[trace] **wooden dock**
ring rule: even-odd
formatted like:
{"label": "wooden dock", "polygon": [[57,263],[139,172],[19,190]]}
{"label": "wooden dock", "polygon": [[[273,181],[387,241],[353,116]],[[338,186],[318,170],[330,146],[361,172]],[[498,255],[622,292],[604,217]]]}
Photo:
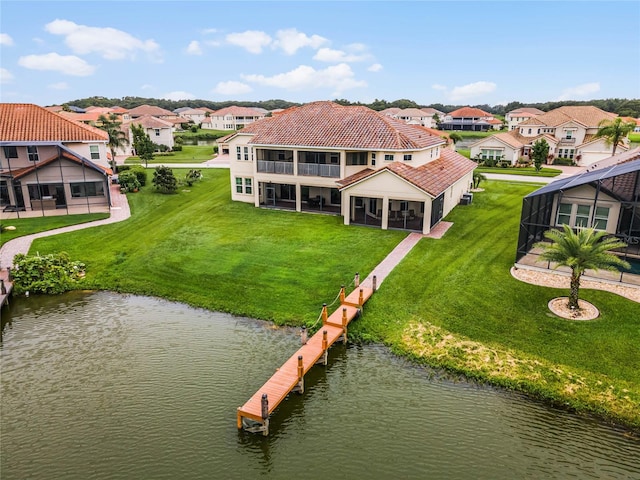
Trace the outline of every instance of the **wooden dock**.
{"label": "wooden dock", "polygon": [[316,363],[326,365],[328,349],[336,342],[340,340],[346,342],[348,324],[360,314],[363,304],[375,293],[375,276],[372,287],[357,286],[349,295],[345,297],[345,286],[342,287],[339,296],[341,306],[328,316],[327,306],[323,304],[322,315],[322,328],[302,345],[244,405],[237,410],[237,427],[253,433],[261,433],[266,436],[269,431],[269,417],[290,392],[304,393],[304,376]]}
{"label": "wooden dock", "polygon": [[0,307],[4,306],[4,305],[9,303],[9,298],[12,292],[13,288],[13,283],[11,277],[11,273],[9,269],[2,269],[0,272]]}

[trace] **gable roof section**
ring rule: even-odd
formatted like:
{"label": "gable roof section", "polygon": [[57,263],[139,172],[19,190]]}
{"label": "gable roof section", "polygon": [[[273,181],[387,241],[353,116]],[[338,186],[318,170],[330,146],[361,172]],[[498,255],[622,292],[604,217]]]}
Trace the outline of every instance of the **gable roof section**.
{"label": "gable roof section", "polygon": [[449,116],[458,118],[459,117],[492,117],[492,115],[480,109],[471,107],[463,107],[446,114]]}
{"label": "gable roof section", "polygon": [[90,161],[61,145],[59,145],[60,151],[59,155],[55,155],[45,160],[37,162],[27,167],[13,170],[11,173],[14,179],[18,179],[44,167],[56,161],[61,158],[71,161],[80,165],[83,165],[104,175],[112,175],[112,170],[108,168],[98,165]]}
{"label": "gable roof section", "polygon": [[363,106],[342,106],[332,102],[320,101],[288,109],[276,116],[260,120],[245,126],[241,133],[254,135],[249,143],[257,145],[271,145],[338,148],[360,150],[417,150],[446,143],[445,140],[414,126],[381,114]]}
{"label": "gable roof section", "polygon": [[528,120],[520,124],[521,126],[530,125],[545,125],[551,127],[556,127],[561,125],[570,121],[578,122],[586,127],[597,127],[600,122],[604,120],[612,120],[618,116],[612,113],[606,112],[594,106],[563,106]]}
{"label": "gable roof section", "polygon": [[520,107],[507,113],[511,116],[521,117],[528,116],[528,117],[545,114],[545,112],[536,108],[532,107]]}
{"label": "gable roof section", "polygon": [[146,115],[157,116],[177,116],[174,112],[167,110],[157,106],[146,105],[142,105],[129,110],[129,115],[133,117],[137,117]]}
{"label": "gable roof section", "polygon": [[378,170],[366,169],[337,182],[340,189],[344,189],[386,171],[389,171],[433,197],[438,196],[448,188],[477,167],[476,163],[453,151],[443,150],[439,159],[416,168],[401,162],[394,162]]}
{"label": "gable roof section", "polygon": [[236,117],[248,117],[263,116],[265,114],[253,108],[237,106],[233,105],[234,106],[225,107],[210,114],[213,116],[221,116],[232,115]]}
{"label": "gable roof section", "polygon": [[[173,128],[173,122],[155,117],[150,115],[145,115],[124,123],[123,125],[129,126],[132,124],[141,125],[146,128],[155,128],[159,129],[164,128]],[[181,120],[184,121],[184,119]]]}
{"label": "gable roof section", "polygon": [[548,134],[540,134],[533,137],[526,137],[518,133],[517,129],[512,131],[499,133],[479,139],[479,140],[471,144],[470,147],[478,146],[491,139],[496,139],[513,148],[521,148],[526,145],[533,145],[538,139],[543,138],[551,145],[555,145],[558,143],[558,139]]}
{"label": "gable roof section", "polygon": [[73,142],[96,141],[101,142],[108,141],[108,134],[100,129],[71,120],[37,105],[31,104],[21,104],[1,103],[0,108],[0,141],[27,142]]}

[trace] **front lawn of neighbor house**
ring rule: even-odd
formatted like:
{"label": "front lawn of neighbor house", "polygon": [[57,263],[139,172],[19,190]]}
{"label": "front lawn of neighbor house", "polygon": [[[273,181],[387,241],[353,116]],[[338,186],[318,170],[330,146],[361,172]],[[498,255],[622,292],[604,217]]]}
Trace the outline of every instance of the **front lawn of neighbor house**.
{"label": "front lawn of neighbor house", "polygon": [[[640,428],[640,305],[610,293],[583,289],[580,296],[599,307],[602,318],[589,322],[572,322],[553,317],[546,306],[550,299],[568,292],[526,284],[513,279],[508,271],[514,262],[522,198],[537,187],[489,180],[470,206],[459,206],[446,218],[455,224],[441,240],[423,239],[388,277],[364,308],[364,315],[349,328],[354,338],[384,342],[398,352],[431,364],[443,366],[483,380],[519,389],[579,410],[593,411]],[[204,180],[173,195],[159,195],[149,186],[129,196],[133,217],[124,222],[35,241],[32,250],[44,253],[67,251],[72,259],[87,263],[87,277],[81,288],[95,288],[159,296],[215,310],[295,325],[313,325],[323,302],[332,303],[342,283],[349,284],[357,271],[363,279],[407,233],[344,225],[339,217],[260,209],[230,200],[228,171],[206,169]],[[175,171],[177,177],[184,177],[185,170]]]}
{"label": "front lawn of neighbor house", "polygon": [[[155,153],[153,161],[148,163],[152,164],[197,163],[202,163],[214,158],[213,146],[183,145],[182,151],[171,152],[159,154]],[[125,164],[138,164],[142,163],[139,157],[135,156],[125,158]]]}
{"label": "front lawn of neighbor house", "polygon": [[481,173],[491,173],[515,175],[535,176],[544,177],[554,177],[559,175],[563,172],[558,169],[544,167],[537,173],[534,167],[521,167],[515,168],[505,167],[507,168],[499,167],[490,167],[478,166],[475,171]]}

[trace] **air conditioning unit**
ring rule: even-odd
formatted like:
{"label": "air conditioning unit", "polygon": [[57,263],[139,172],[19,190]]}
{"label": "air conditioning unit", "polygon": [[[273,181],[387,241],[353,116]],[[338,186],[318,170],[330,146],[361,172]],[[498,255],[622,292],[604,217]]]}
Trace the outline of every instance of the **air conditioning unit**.
{"label": "air conditioning unit", "polygon": [[460,204],[463,205],[470,205],[472,202],[473,198],[473,194],[471,193],[464,193],[461,198]]}

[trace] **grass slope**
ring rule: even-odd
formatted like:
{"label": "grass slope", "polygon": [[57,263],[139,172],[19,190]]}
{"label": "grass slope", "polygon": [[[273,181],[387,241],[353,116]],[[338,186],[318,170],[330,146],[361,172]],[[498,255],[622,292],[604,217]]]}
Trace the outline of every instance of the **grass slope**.
{"label": "grass slope", "polygon": [[0,246],[12,239],[23,236],[67,226],[74,225],[107,218],[109,217],[109,213],[98,213],[94,214],[85,214],[44,217],[13,219],[3,220],[2,227],[13,226],[17,229],[2,231],[0,237]]}

